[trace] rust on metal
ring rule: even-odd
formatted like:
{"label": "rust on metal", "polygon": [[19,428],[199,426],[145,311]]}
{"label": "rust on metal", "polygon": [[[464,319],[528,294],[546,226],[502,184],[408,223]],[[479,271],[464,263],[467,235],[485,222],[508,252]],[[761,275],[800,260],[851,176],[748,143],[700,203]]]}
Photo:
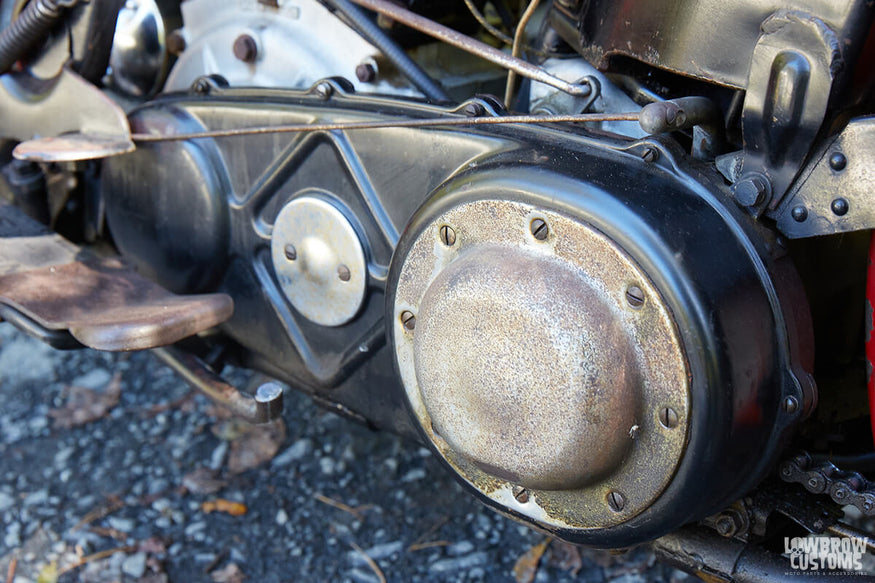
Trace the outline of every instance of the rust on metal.
{"label": "rust on metal", "polygon": [[153,353],[190,385],[203,393],[213,401],[226,408],[234,415],[251,423],[267,423],[280,417],[283,409],[283,393],[281,387],[273,383],[266,383],[260,386],[255,397],[246,395],[214,373],[196,356],[171,347],[153,349]]}
{"label": "rust on metal", "polygon": [[226,294],[210,294],[187,296],[175,295],[138,274],[115,259],[90,260],[10,273],[0,276],[0,302],[11,306],[50,330],[69,330],[74,337],[85,345],[99,350],[118,351],[140,350],[170,344],[218,325],[229,318],[233,310],[233,301]]}
{"label": "rust on metal", "polygon": [[227,320],[233,312],[233,302],[227,294],[176,295],[138,274],[116,258],[96,258],[44,227],[9,204],[0,204],[0,301],[48,330],[67,330],[82,344],[99,350],[120,351],[145,349],[170,344],[213,327]]}
{"label": "rust on metal", "polygon": [[[442,456],[472,485],[504,506],[541,523],[562,528],[602,528],[624,522],[648,508],[668,485],[686,448],[690,408],[688,368],[676,324],[649,277],[618,244],[589,225],[558,212],[507,200],[481,200],[461,204],[446,211],[418,234],[402,264],[394,305],[396,359],[412,410]],[[451,223],[458,237],[455,246],[443,245],[440,228]],[[405,317],[416,315],[415,334],[405,333]],[[549,226],[549,237],[539,238],[532,221]],[[525,503],[516,495],[524,488]]]}

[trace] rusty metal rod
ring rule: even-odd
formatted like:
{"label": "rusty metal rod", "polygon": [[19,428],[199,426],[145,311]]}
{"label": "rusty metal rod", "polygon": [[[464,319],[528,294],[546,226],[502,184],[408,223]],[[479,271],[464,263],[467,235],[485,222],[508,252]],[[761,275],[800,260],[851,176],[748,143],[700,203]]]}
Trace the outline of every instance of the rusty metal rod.
{"label": "rusty metal rod", "polygon": [[[512,45],[512,57],[519,58],[522,46],[522,41],[525,33],[525,29],[538,6],[540,0],[530,0],[529,4],[521,18],[514,35]],[[509,70],[507,78],[505,96],[505,105],[509,110],[511,103],[516,79],[514,70]]]}
{"label": "rusty metal rod", "polygon": [[864,543],[869,552],[875,552],[875,539],[871,538],[869,534],[843,523],[839,522],[826,528],[826,531],[833,535],[851,539],[855,539]]}
{"label": "rusty metal rod", "polygon": [[386,0],[350,0],[358,5],[383,15],[436,39],[510,70],[522,76],[547,85],[574,96],[587,97],[593,89],[586,83],[569,83],[550,74],[543,69],[445,26],[400,7]]}
{"label": "rusty metal rod", "polygon": [[236,416],[251,423],[267,423],[281,416],[283,405],[283,393],[281,387],[273,383],[266,383],[260,386],[254,398],[244,394],[211,371],[200,359],[193,355],[172,347],[159,347],[151,351],[190,385],[218,404],[226,408]]}
{"label": "rusty metal rod", "polygon": [[193,139],[226,137],[278,133],[295,133],[321,131],[340,131],[391,128],[407,128],[515,124],[580,123],[589,123],[609,121],[638,121],[639,115],[636,111],[631,113],[591,114],[541,116],[530,115],[485,117],[451,117],[351,122],[339,122],[304,124],[290,124],[270,126],[259,126],[174,134],[132,134],[132,140],[140,143],[151,142],[178,141]]}

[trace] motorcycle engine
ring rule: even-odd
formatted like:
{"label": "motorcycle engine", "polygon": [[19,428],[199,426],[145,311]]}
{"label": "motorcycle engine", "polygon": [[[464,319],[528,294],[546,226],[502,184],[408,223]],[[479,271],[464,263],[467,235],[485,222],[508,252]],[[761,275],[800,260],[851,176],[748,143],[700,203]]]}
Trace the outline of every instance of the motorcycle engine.
{"label": "motorcycle engine", "polygon": [[[155,3],[143,2],[119,29],[105,84],[139,102],[126,113],[137,149],[100,162],[98,197],[116,248],[144,275],[176,293],[222,292],[234,299],[234,316],[198,340],[208,347],[221,345],[234,361],[282,379],[340,414],[420,440],[469,491],[501,513],[570,542],[605,548],[630,547],[714,515],[755,488],[775,467],[789,437],[818,403],[813,376],[813,335],[807,301],[785,241],[770,223],[788,207],[768,206],[765,185],[746,206],[743,188],[731,189],[725,161],[716,159],[699,125],[649,134],[636,119],[644,95],[657,104],[663,99],[626,77],[597,70],[581,54],[607,67],[611,58],[645,53],[655,67],[664,61],[645,44],[627,47],[610,27],[595,27],[588,3],[558,2],[544,22],[555,24],[553,48],[566,38],[567,54],[543,53],[538,66],[570,83],[586,79],[592,93],[577,95],[531,81],[522,90],[525,106],[533,114],[628,113],[595,125],[472,123],[508,114],[497,98],[478,94],[459,103],[425,97],[350,22],[315,0],[291,2],[189,0],[181,4],[182,25],[167,40],[177,57],[162,87],[163,50],[137,60],[137,39],[166,40]],[[793,11],[769,17],[776,34],[797,34],[835,56],[823,28]],[[663,68],[730,91],[743,87],[749,72],[730,65],[714,80],[680,57]],[[454,78],[442,69],[447,84],[493,88],[494,72],[479,70]],[[807,78],[779,53],[781,84]],[[739,151],[733,163],[737,174],[769,153]],[[433,126],[419,122],[443,118],[472,120],[471,125]],[[767,40],[756,52],[772,57],[782,38]],[[837,72],[831,61],[808,72],[812,78]],[[804,207],[791,218],[801,225],[818,210]],[[298,124],[319,128],[297,133],[268,130]],[[595,14],[615,15],[615,5],[597,1]],[[694,43],[721,65],[725,55]],[[767,137],[795,135],[767,126]],[[786,100],[787,120],[800,102]],[[236,127],[268,129],[230,135]],[[772,182],[783,175],[766,163]],[[785,190],[795,176],[784,167]]]}

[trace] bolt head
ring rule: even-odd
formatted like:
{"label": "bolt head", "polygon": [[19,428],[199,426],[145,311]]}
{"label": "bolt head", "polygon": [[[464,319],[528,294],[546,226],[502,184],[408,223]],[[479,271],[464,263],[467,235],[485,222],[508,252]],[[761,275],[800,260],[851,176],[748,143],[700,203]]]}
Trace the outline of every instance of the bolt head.
{"label": "bolt head", "polygon": [[657,150],[654,148],[647,147],[643,152],[641,156],[644,161],[650,163],[655,162],[658,158],[659,154]]}
{"label": "bolt head", "polygon": [[834,214],[838,216],[843,216],[848,213],[849,207],[849,202],[844,198],[840,197],[833,200],[831,204],[831,209]]}
{"label": "bolt head", "polygon": [[351,277],[351,272],[348,266],[342,264],[338,266],[337,271],[338,277],[341,281],[346,282],[350,281]]}
{"label": "bolt head", "polygon": [[374,66],[369,63],[362,63],[357,65],[355,71],[356,76],[361,83],[371,83],[375,81],[377,76],[377,72]]}
{"label": "bolt head", "polygon": [[840,171],[844,169],[847,163],[847,159],[843,153],[839,152],[834,152],[829,159],[829,164],[832,169],[836,171]]}
{"label": "bolt head", "polygon": [[645,302],[645,296],[643,291],[639,286],[631,285],[626,291],[626,299],[628,304],[633,308],[637,309],[643,306]]}
{"label": "bolt head", "polygon": [[529,499],[529,495],[528,491],[524,488],[520,486],[514,486],[512,490],[514,496],[517,501],[521,503],[526,503]]}
{"label": "bolt head", "polygon": [[254,38],[246,33],[236,38],[233,45],[233,53],[237,59],[245,63],[254,63],[258,56],[258,47]]}
{"label": "bolt head", "polygon": [[291,244],[287,244],[284,248],[284,253],[286,258],[290,261],[295,261],[297,258],[297,252],[295,247]]}
{"label": "bolt head", "polygon": [[166,37],[166,46],[169,54],[177,56],[182,54],[186,50],[187,46],[185,38],[180,30],[176,30]]}
{"label": "bolt head", "polygon": [[315,93],[320,99],[327,100],[332,96],[334,92],[334,88],[330,84],[326,83],[320,83],[315,89]]}
{"label": "bolt head", "polygon": [[764,202],[768,191],[768,185],[763,177],[757,176],[752,176],[747,178],[743,179],[733,186],[733,193],[736,200],[740,205],[748,207],[756,206]]}
{"label": "bolt head", "polygon": [[454,246],[456,239],[456,234],[454,230],[449,225],[445,225],[440,228],[440,238],[443,244],[447,246]]}
{"label": "bolt head", "polygon": [[400,320],[405,329],[411,331],[415,330],[415,325],[416,321],[415,316],[412,312],[405,310],[400,314]]}
{"label": "bolt head", "polygon": [[795,413],[799,408],[799,403],[797,399],[792,396],[787,396],[783,401],[782,405],[783,409],[786,413],[791,414]]}
{"label": "bolt head", "polygon": [[808,213],[807,208],[801,205],[793,207],[791,211],[791,215],[794,220],[795,221],[800,223],[805,221],[808,217]]}
{"label": "bolt head", "polygon": [[537,240],[542,241],[546,240],[549,234],[549,228],[544,220],[539,218],[531,220],[530,227],[530,232]]}
{"label": "bolt head", "polygon": [[615,512],[619,512],[622,511],[625,505],[625,499],[624,495],[620,492],[616,490],[611,490],[607,495],[607,502],[611,510]]}
{"label": "bolt head", "polygon": [[660,410],[659,417],[660,424],[667,429],[672,429],[678,426],[679,421],[677,413],[672,407],[664,407]]}
{"label": "bolt head", "polygon": [[484,115],[485,111],[482,105],[478,103],[467,103],[464,108],[464,113],[469,117],[478,117]]}

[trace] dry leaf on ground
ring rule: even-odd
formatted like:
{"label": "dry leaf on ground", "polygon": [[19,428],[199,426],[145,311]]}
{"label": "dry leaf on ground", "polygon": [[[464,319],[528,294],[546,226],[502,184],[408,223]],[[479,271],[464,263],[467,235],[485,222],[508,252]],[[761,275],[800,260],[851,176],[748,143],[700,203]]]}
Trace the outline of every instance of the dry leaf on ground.
{"label": "dry leaf on ground", "polygon": [[201,467],[185,475],[182,480],[182,485],[190,492],[194,494],[212,494],[221,490],[227,483],[218,477],[218,471],[205,467]]}
{"label": "dry leaf on ground", "polygon": [[579,547],[575,545],[563,542],[558,540],[554,540],[550,548],[550,553],[548,557],[548,563],[549,565],[569,572],[572,576],[576,576],[583,567],[583,563]]}
{"label": "dry leaf on ground", "polygon": [[49,411],[48,415],[54,419],[55,428],[67,429],[89,423],[103,417],[118,403],[121,391],[121,373],[116,373],[103,391],[97,391],[83,387],[74,386],[67,389],[67,401],[63,407]]}
{"label": "dry leaf on ground", "polygon": [[201,506],[201,510],[206,513],[217,512],[221,512],[229,514],[233,516],[241,516],[247,512],[247,508],[245,504],[224,499],[217,499],[203,502]]}
{"label": "dry leaf on ground", "polygon": [[214,583],[242,583],[245,577],[244,573],[240,569],[235,563],[229,563],[228,565],[221,569],[211,572],[211,578]]}
{"label": "dry leaf on ground", "polygon": [[537,544],[532,547],[518,559],[513,569],[514,576],[517,583],[532,583],[535,578],[541,558],[545,551],[551,540],[548,538]]}
{"label": "dry leaf on ground", "polygon": [[228,461],[228,469],[233,474],[238,474],[258,466],[272,459],[276,455],[285,439],[286,431],[282,418],[268,424],[252,426],[247,432],[232,441]]}

